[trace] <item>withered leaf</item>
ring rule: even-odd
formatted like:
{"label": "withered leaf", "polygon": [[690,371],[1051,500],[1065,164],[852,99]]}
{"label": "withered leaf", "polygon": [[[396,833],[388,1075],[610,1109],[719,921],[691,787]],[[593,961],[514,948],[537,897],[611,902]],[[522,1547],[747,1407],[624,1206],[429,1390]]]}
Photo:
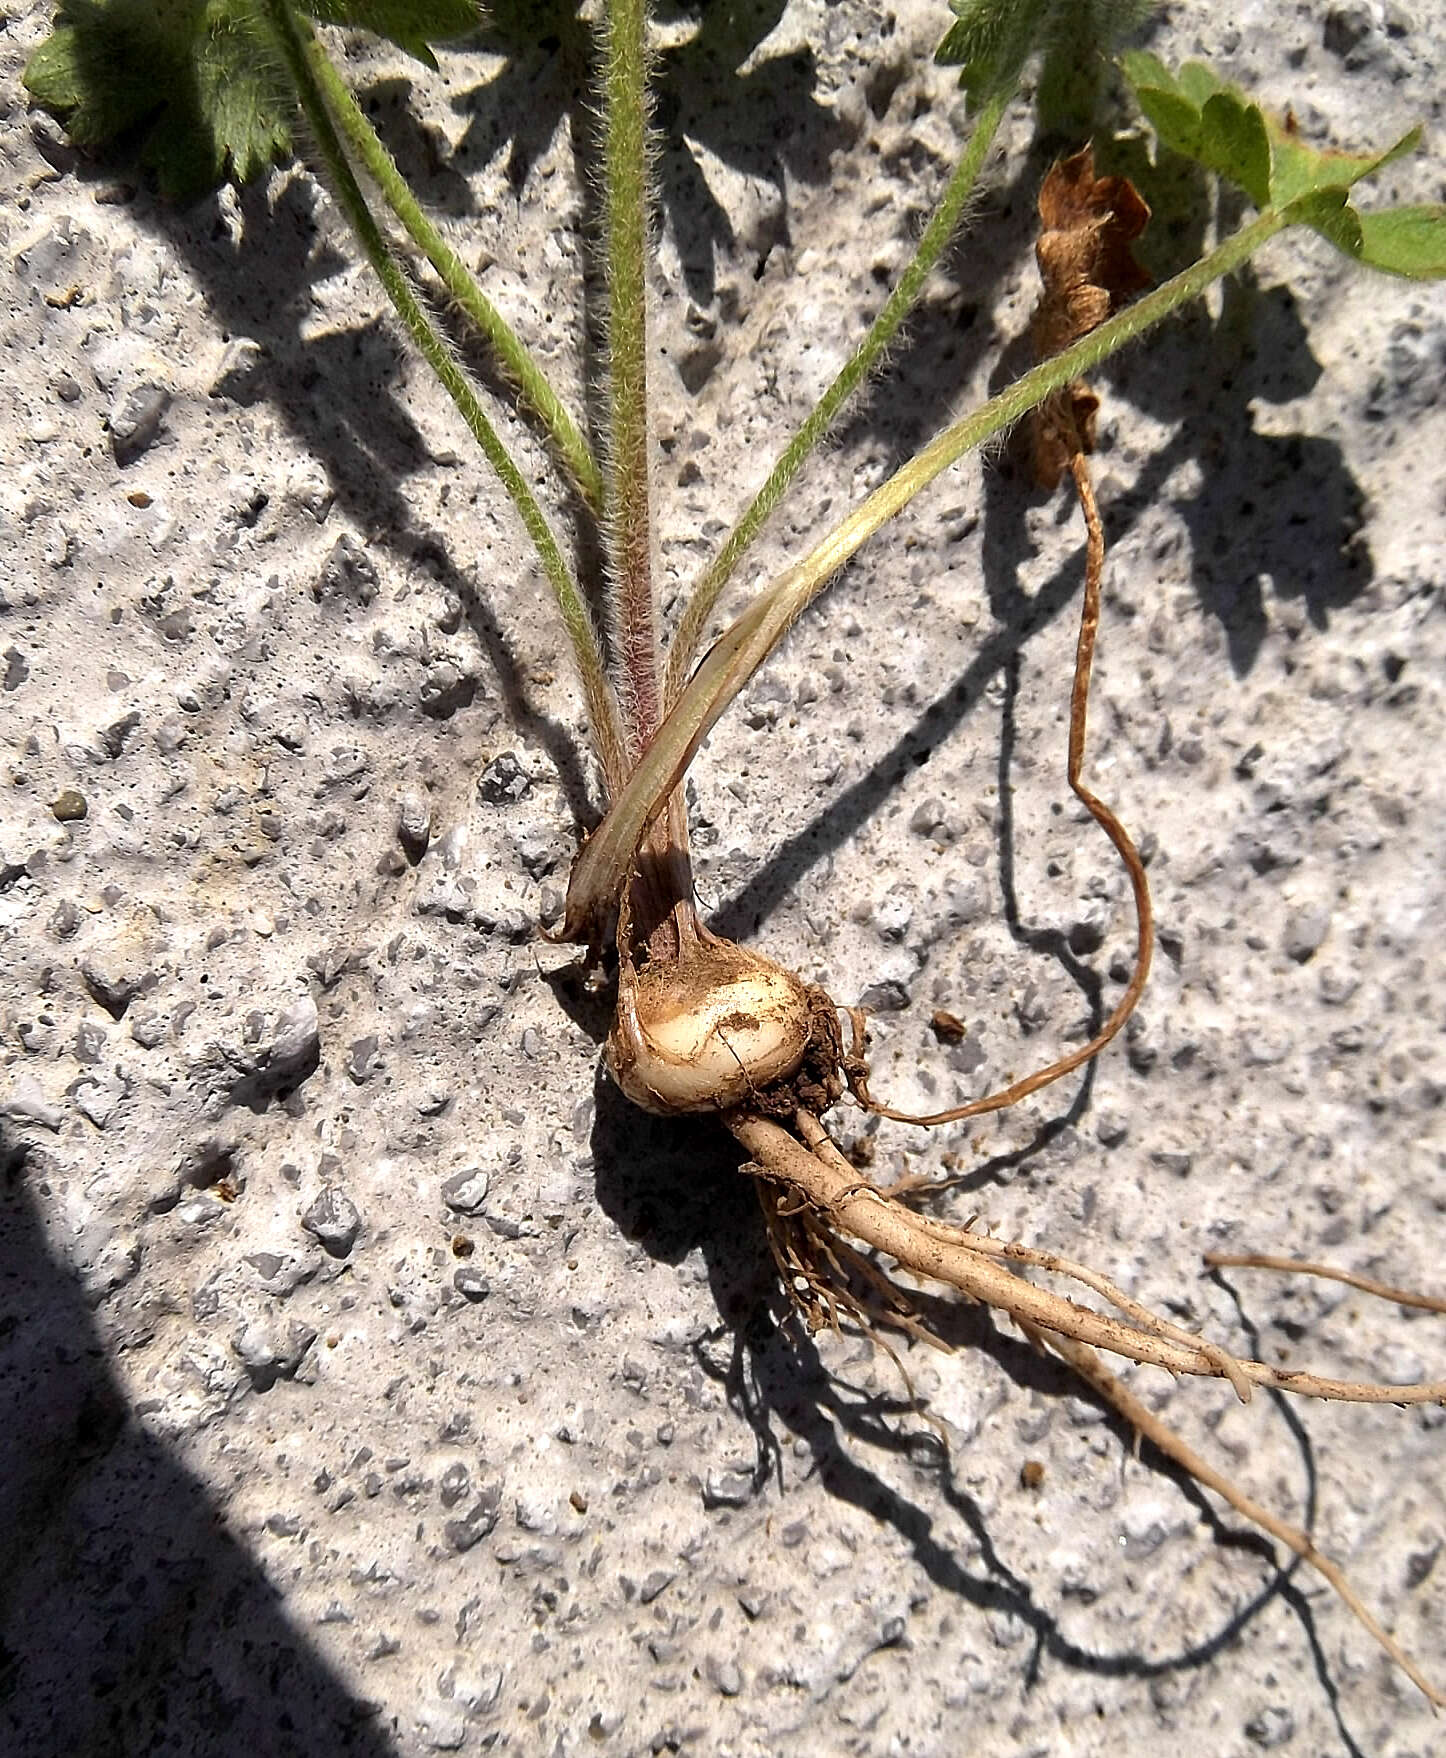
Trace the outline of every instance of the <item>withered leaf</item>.
{"label": "withered leaf", "polygon": [[[1131,247],[1149,221],[1150,209],[1127,178],[1112,176],[1096,178],[1090,146],[1050,167],[1037,203],[1042,227],[1035,251],[1044,290],[1031,321],[1031,338],[1038,358],[1048,358],[1091,331],[1150,280],[1135,259]],[[1082,378],[1047,399],[1032,415],[1033,471],[1041,487],[1055,488],[1074,453],[1092,451],[1099,400]]]}

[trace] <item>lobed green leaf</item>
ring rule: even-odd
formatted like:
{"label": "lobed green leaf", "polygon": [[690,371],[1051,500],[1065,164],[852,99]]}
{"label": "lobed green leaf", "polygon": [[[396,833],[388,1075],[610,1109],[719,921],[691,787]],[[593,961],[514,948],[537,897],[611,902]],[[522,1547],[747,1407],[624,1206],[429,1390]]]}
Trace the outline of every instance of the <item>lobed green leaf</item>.
{"label": "lobed green leaf", "polygon": [[1337,241],[1353,235],[1353,221],[1343,217],[1346,190],[1419,145],[1420,128],[1410,130],[1382,152],[1351,154],[1319,149],[1301,140],[1290,123],[1276,120],[1221,79],[1203,62],[1189,62],[1174,74],[1153,54],[1138,51],[1124,54],[1119,61],[1142,110],[1165,147],[1199,163],[1243,189],[1258,208],[1301,209],[1301,217]]}
{"label": "lobed green leaf", "polygon": [[[58,117],[76,145],[92,150],[126,146],[154,171],[163,194],[180,202],[195,199],[227,178],[245,183],[292,150],[295,102],[271,28],[259,0],[60,0],[52,33],[31,56],[22,79],[35,101]],[[432,61],[428,42],[464,33],[480,21],[474,0],[300,0],[305,11],[322,21],[371,29],[421,59]]]}
{"label": "lobed green leaf", "polygon": [[479,0],[296,0],[300,9],[321,23],[368,30],[387,39],[430,67],[437,65],[429,44],[463,36],[482,25]]}
{"label": "lobed green leaf", "polygon": [[955,20],[935,52],[936,63],[961,67],[961,83],[975,103],[1012,90],[1032,55],[1043,55],[1039,94],[1040,111],[1050,123],[1066,118],[1088,124],[1096,81],[1117,41],[1159,9],[1159,0],[949,0]]}

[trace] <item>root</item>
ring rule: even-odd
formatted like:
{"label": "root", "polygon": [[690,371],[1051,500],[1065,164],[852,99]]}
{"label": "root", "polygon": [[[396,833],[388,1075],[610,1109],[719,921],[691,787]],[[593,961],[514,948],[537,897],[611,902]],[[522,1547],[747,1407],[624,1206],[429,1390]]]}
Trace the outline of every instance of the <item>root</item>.
{"label": "root", "polygon": [[1321,1575],[1374,1640],[1424,1694],[1434,1709],[1446,1708],[1446,1694],[1436,1688],[1363,1603],[1338,1565],[1319,1550],[1307,1532],[1283,1520],[1248,1495],[1200,1455],[1135,1396],[1102,1362],[1093,1349],[1058,1334],[1045,1334],[1023,1320],[1020,1327],[1042,1347],[1056,1355],[1085,1380],[1098,1395],[1130,1423],[1137,1437],[1143,1437],[1203,1486],[1213,1490],[1237,1512],[1282,1543]]}
{"label": "root", "polygon": [[1148,977],[1154,946],[1153,913],[1146,871],[1134,844],[1114,812],[1082,780],[1090,683],[1099,623],[1105,542],[1086,457],[1077,449],[1069,461],[1087,527],[1086,575],[1071,697],[1067,765],[1067,784],[1110,839],[1126,869],[1131,883],[1137,924],[1136,963],[1127,987],[1103,1026],[1084,1046],[999,1091],[958,1106],[926,1115],[910,1114],[875,1100],[869,1090],[868,1068],[863,1058],[861,1015],[854,1011],[854,1048],[844,1067],[852,1093],[866,1109],[892,1120],[926,1126],[955,1122],[1007,1108],[1092,1060],[1121,1030],[1137,1006]]}
{"label": "root", "polygon": [[[827,1312],[837,1324],[838,1284],[823,1288],[824,1265],[862,1276],[885,1301],[884,1322],[900,1325],[900,1296],[874,1264],[832,1234],[840,1228],[913,1274],[950,1285],[968,1298],[1006,1312],[1036,1345],[1053,1353],[1081,1377],[1159,1451],[1315,1569],[1383,1649],[1438,1709],[1446,1699],[1366,1608],[1338,1565],[1319,1551],[1308,1534],[1252,1500],[1144,1405],[1100,1360],[1099,1349],[1179,1374],[1226,1379],[1244,1399],[1253,1385],[1340,1401],[1405,1404],[1446,1402],[1446,1381],[1393,1388],[1284,1371],[1243,1359],[1151,1313],[1100,1274],[1053,1253],[996,1240],[919,1215],[860,1178],[812,1114],[801,1110],[794,1119],[802,1141],[768,1118],[733,1112],[726,1121],[754,1163],[754,1172],[774,1187],[764,1204],[776,1258],[797,1300],[794,1277],[803,1279],[803,1311]],[[1011,1262],[1069,1276],[1110,1301],[1124,1317],[1101,1313],[1026,1281],[1005,1266]],[[852,1318],[863,1309],[846,1291],[842,1300]],[[1396,1298],[1402,1291],[1371,1283],[1368,1290]],[[1280,1260],[1265,1260],[1265,1267],[1314,1268]],[[1344,1272],[1329,1272],[1357,1286],[1367,1281]],[[900,1327],[919,1335],[918,1320]]]}
{"label": "root", "polygon": [[[993,1238],[964,1229],[970,1248],[985,1255],[1063,1275],[1093,1290],[1133,1320],[1143,1331],[1193,1347],[1212,1361],[1217,1375],[1229,1381],[1242,1403],[1250,1403],[1254,1391],[1244,1364],[1227,1349],[1165,1319],[1131,1297],[1103,1275],[1056,1253]],[[844,1168],[849,1165],[817,1120],[802,1112],[796,1121],[806,1144],[815,1154]],[[915,1211],[910,1211],[920,1229],[948,1244],[958,1239],[962,1230]],[[852,1190],[868,1190],[888,1201],[888,1194],[855,1176]]]}
{"label": "root", "polygon": [[[1446,1403],[1446,1380],[1397,1387],[1341,1380],[1232,1358],[1228,1372],[1216,1347],[1170,1334],[1175,1329],[1160,1319],[1150,1326],[1105,1314],[1023,1280],[994,1259],[1004,1256],[997,1243],[922,1217],[861,1184],[856,1171],[841,1157],[812,1151],[774,1122],[737,1112],[726,1121],[749,1155],[836,1226],[892,1258],[911,1272],[949,1285],[972,1299],[996,1307],[1039,1328],[1177,1374],[1226,1379],[1337,1401],[1402,1404]],[[817,1129],[817,1121],[800,1112],[799,1131]]]}
{"label": "root", "polygon": [[1211,1268],[1258,1268],[1333,1280],[1402,1306],[1446,1314],[1446,1299],[1402,1289],[1358,1273],[1319,1263],[1266,1254],[1209,1252],[1204,1254],[1204,1263]]}

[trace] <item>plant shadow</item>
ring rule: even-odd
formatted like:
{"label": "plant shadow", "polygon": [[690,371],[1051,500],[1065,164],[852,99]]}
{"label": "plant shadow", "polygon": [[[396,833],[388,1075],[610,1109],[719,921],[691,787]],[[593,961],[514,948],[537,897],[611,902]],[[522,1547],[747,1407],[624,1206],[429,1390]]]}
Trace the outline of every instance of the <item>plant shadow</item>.
{"label": "plant shadow", "polygon": [[[727,4],[672,4],[659,9],[668,24],[697,20],[693,35],[660,48],[653,65],[654,120],[661,142],[657,160],[659,200],[679,252],[687,292],[701,306],[713,302],[718,253],[735,251],[738,243],[729,215],[709,184],[700,151],[715,156],[733,170],[778,191],[779,243],[787,241],[786,182],[790,178],[819,184],[828,178],[830,156],[850,135],[817,94],[817,60],[809,48],[769,55],[762,48],[782,19],[786,0],[733,0]],[[520,198],[532,167],[565,121],[584,161],[595,156],[595,52],[592,28],[579,15],[575,0],[506,0],[489,8],[487,27],[474,40],[503,59],[496,76],[457,94],[452,106],[467,124],[456,154],[463,167],[489,163],[505,153],[508,179]]]}
{"label": "plant shadow", "polygon": [[376,1706],[357,1696],[281,1609],[278,1591],[226,1524],[226,1509],[126,1402],[77,1274],[52,1258],[37,1205],[49,1197],[44,1157],[0,1132],[0,1427],[0,1743],[12,1753],[64,1752],[114,1758],[160,1749],[212,1754],[216,1758],[305,1758],[320,1752],[389,1758],[397,1749],[376,1721]]}
{"label": "plant shadow", "polygon": [[[645,1117],[600,1074],[592,1142],[598,1203],[621,1232],[657,1260],[676,1265],[694,1251],[702,1256],[720,1323],[694,1345],[695,1360],[751,1431],[755,1452],[748,1501],[785,1488],[786,1472],[817,1476],[829,1495],[892,1528],[931,1583],[977,1612],[1014,1618],[1032,1643],[1021,1682],[1032,1689],[1048,1661],[1087,1676],[1157,1680],[1202,1668],[1233,1648],[1261,1611],[1277,1598],[1289,1605],[1301,1627],[1348,1758],[1365,1758],[1343,1720],[1338,1691],[1294,1560],[1280,1568],[1264,1535],[1228,1524],[1186,1472],[1152,1455],[1146,1463],[1174,1483],[1206,1524],[1216,1545],[1257,1556],[1268,1576],[1246,1601],[1168,1655],[1090,1645],[1065,1629],[1059,1613],[1033,1582],[1042,1560],[1005,1557],[983,1510],[957,1478],[951,1457],[903,1388],[894,1397],[851,1384],[828,1367],[779,1288],[762,1214],[736,1145],[715,1122]],[[986,1309],[910,1290],[915,1310],[951,1351],[983,1350],[1017,1386],[1050,1401],[1094,1395],[1057,1362],[1000,1330]],[[1311,1442],[1296,1413],[1276,1396],[1307,1482],[1306,1522],[1313,1518],[1317,1476]],[[946,1521],[962,1524],[971,1540],[967,1557],[939,1530]],[[909,1464],[917,1488],[898,1488],[896,1469],[869,1457]],[[1135,1438],[1109,1410],[1123,1461]],[[808,1462],[790,1466],[802,1440]],[[1253,1349],[1260,1341],[1241,1310]],[[1077,1631],[1083,1613],[1076,1608],[1069,1619]]]}

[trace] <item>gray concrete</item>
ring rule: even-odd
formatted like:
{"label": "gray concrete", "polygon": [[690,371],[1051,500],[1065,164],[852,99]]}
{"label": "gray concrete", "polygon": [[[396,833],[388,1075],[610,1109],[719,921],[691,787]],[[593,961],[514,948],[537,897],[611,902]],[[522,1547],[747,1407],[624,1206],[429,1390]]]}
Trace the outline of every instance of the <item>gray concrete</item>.
{"label": "gray concrete", "polygon": [[[515,520],[444,399],[403,347],[327,201],[301,173],[179,213],[71,153],[17,91],[42,15],[23,8],[2,34],[4,580],[0,580],[0,1120],[5,1150],[0,1486],[10,1682],[0,1713],[8,1753],[813,1754],[1427,1753],[1441,1737],[1421,1698],[1314,1578],[1276,1576],[1263,1543],[1151,1463],[1005,1327],[942,1313],[959,1353],[907,1352],[914,1385],[952,1440],[947,1463],[884,1356],[788,1330],[755,1206],[718,1130],[644,1120],[599,1075],[600,1010],[541,938],[595,789],[564,642]],[[1268,1359],[1394,1381],[1443,1372],[1442,1324],[1328,1285],[1200,1273],[1207,1247],[1303,1252],[1439,1291],[1446,1178],[1442,879],[1446,312],[1441,290],[1361,277],[1311,238],[1287,237],[1235,286],[1106,373],[1097,486],[1112,536],[1090,773],[1149,848],[1163,947],[1139,1020],[1092,1072],[995,1119],[926,1136],[837,1113],[841,1140],[872,1136],[876,1172],[962,1172],[940,1211],[1089,1261],[1165,1312]],[[901,1103],[946,1104],[1053,1057],[1117,991],[1132,931],[1120,872],[1063,787],[1064,728],[1083,542],[1071,501],[1034,495],[1003,455],[956,469],[865,552],[716,731],[693,779],[700,892],[720,921],[849,1001],[873,993],[879,1087]],[[669,26],[656,371],[661,566],[672,606],[884,295],[953,150],[958,93],[929,57],[945,8],[800,2],[731,82]],[[353,63],[402,159],[566,390],[578,397],[581,237],[590,210],[569,147],[582,96],[554,59],[444,56],[443,82],[393,56]],[[1384,1621],[1442,1677],[1443,1411],[1236,1405],[1226,1388],[1138,1372],[1141,1393],[1264,1502],[1315,1527]],[[746,569],[750,583],[786,562],[1019,356],[1032,300],[1030,122],[1020,110],[967,238],[934,281],[896,368],[808,473]],[[1380,193],[1440,199],[1442,5],[1173,7],[1160,52],[1206,50],[1316,139],[1358,146],[1426,120],[1434,154],[1393,168]],[[1199,213],[1163,190],[1153,261],[1181,260]],[[941,1004],[970,1026],[950,1049],[927,1026]]]}

